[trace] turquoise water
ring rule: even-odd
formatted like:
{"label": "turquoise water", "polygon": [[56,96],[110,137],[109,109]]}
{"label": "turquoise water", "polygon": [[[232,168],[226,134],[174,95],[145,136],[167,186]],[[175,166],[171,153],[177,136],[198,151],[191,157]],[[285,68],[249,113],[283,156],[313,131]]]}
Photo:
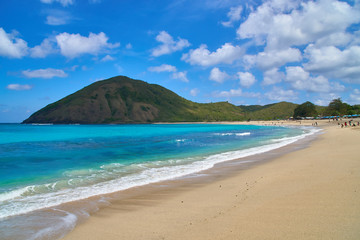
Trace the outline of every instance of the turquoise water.
{"label": "turquoise water", "polygon": [[[34,125],[0,124],[0,235],[5,236],[9,239],[20,239],[25,235],[29,240],[29,232],[33,239],[53,239],[59,237],[56,232],[65,231],[62,227],[57,230],[52,228],[49,234],[49,216],[39,218],[44,220],[43,227],[39,221],[36,227],[32,226],[19,232],[16,226],[23,224],[23,219],[34,218],[34,212],[47,208],[59,212],[50,216],[53,221],[61,219],[60,223],[70,230],[76,223],[76,215],[55,208],[61,204],[139,186],[192,174],[212,167],[217,163],[264,152],[283,146],[314,132],[314,129],[270,126],[230,125],[208,124],[134,125]],[[43,212],[35,216],[40,216]]]}

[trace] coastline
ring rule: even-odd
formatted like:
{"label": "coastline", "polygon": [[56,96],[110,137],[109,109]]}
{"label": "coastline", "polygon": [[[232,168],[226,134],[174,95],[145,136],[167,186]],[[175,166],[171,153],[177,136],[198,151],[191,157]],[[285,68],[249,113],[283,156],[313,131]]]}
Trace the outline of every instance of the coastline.
{"label": "coastline", "polygon": [[[356,157],[356,147],[360,137],[359,128],[340,129],[335,122],[317,121],[326,132],[321,135],[306,148],[277,156],[272,160],[253,165],[242,171],[233,172],[226,177],[222,177],[198,184],[185,183],[168,188],[147,191],[114,201],[108,206],[101,209],[67,235],[64,239],[227,239],[358,239],[360,235],[360,208],[358,204],[360,199],[359,176],[360,164]],[[303,121],[302,125],[312,125],[312,121]],[[254,124],[271,124],[271,122],[255,122]],[[294,125],[301,125],[297,121]]]}

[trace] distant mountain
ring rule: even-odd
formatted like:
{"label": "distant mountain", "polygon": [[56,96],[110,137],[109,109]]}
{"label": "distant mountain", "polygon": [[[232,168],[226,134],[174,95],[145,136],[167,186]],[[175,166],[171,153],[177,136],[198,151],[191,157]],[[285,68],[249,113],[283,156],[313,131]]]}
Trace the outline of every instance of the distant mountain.
{"label": "distant mountain", "polygon": [[295,108],[299,105],[297,104],[286,102],[280,102],[278,103],[270,104],[262,106],[258,105],[254,105],[246,106],[243,105],[239,106],[239,107],[244,114],[245,118],[248,120],[266,120],[287,119],[293,116]]}
{"label": "distant mountain", "polygon": [[138,80],[134,80],[124,76],[119,76],[105,80],[96,82],[60,100],[45,107],[31,115],[28,119],[24,120],[23,123],[41,123],[72,124],[76,123],[85,124],[131,123],[171,122],[214,121],[240,121],[246,119],[242,109],[226,102],[211,103],[205,104],[196,103],[185,99],[165,88],[155,84],[151,84]]}

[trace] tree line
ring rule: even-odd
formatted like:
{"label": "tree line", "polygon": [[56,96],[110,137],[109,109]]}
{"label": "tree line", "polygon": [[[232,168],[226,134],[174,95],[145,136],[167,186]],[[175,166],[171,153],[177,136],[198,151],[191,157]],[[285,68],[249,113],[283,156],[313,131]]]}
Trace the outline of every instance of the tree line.
{"label": "tree line", "polygon": [[331,101],[328,106],[324,107],[319,107],[308,101],[302,104],[297,106],[294,111],[293,117],[296,118],[308,117],[329,116],[340,116],[358,114],[360,113],[360,105],[354,105],[352,106],[348,104],[343,102],[340,98],[338,98]]}

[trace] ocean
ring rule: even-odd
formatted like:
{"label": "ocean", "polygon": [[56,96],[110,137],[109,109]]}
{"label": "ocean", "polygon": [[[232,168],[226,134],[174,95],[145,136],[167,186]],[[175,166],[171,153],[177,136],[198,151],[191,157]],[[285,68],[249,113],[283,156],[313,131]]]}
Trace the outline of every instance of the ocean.
{"label": "ocean", "polygon": [[[319,129],[308,127],[260,126],[248,125],[212,124],[159,124],[119,125],[38,125],[0,124],[0,239],[59,239],[74,228],[79,221],[89,215],[90,207],[92,211],[102,204],[108,204],[105,194],[113,193],[166,180],[176,179],[212,168],[215,164],[241,158],[251,156],[279,148],[316,133]],[[70,203],[85,201],[90,198],[95,199],[88,208],[64,208],[63,206]]]}

